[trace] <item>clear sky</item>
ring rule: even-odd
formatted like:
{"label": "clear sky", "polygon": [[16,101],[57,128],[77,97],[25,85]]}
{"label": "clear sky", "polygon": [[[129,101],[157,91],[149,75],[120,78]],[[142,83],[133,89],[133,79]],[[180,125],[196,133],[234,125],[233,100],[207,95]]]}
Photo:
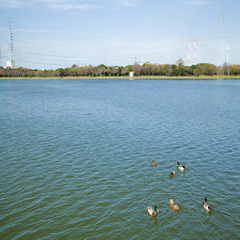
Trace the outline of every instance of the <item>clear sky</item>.
{"label": "clear sky", "polygon": [[0,0],[0,65],[5,66],[8,55],[9,44],[8,19],[11,18],[12,31],[14,38],[14,44],[16,65],[29,68],[46,69],[66,68],[75,64],[79,66],[105,64],[109,66],[118,65],[125,66],[136,62],[165,63],[174,64],[181,57],[184,61],[187,66],[188,48],[188,41],[191,40],[191,53],[193,53],[193,41],[195,36],[199,43],[199,55],[198,62],[218,64],[218,59],[220,40],[222,10],[224,10],[224,49],[229,44],[229,64],[240,64],[240,0],[234,0]]}

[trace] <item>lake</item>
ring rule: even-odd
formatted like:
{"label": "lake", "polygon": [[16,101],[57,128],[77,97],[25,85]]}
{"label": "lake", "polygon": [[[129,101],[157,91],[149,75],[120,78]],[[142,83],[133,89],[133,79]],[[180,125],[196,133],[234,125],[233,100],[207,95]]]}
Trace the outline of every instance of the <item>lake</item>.
{"label": "lake", "polygon": [[[240,176],[240,80],[199,80],[195,81],[161,80],[62,80],[0,80],[0,239],[178,239],[240,239]],[[158,217],[151,217],[147,211],[147,205],[157,206],[159,210]],[[206,212],[203,206],[205,195],[212,208],[212,212]],[[179,211],[171,210],[169,203],[171,198],[180,206]],[[185,171],[181,172],[177,170],[177,161],[186,166]],[[174,169],[177,176],[170,178],[169,175]],[[157,163],[156,167],[150,164],[150,159]]]}

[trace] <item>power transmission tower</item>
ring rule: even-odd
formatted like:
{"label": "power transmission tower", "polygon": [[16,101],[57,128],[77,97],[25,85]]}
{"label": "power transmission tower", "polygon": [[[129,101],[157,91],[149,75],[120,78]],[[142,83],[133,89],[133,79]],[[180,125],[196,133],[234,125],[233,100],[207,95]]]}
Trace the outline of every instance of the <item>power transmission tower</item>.
{"label": "power transmission tower", "polygon": [[221,24],[221,28],[220,41],[219,50],[218,65],[220,68],[223,65],[224,57],[223,40],[224,30],[223,30],[224,14],[224,10],[222,10],[222,15]]}
{"label": "power transmission tower", "polygon": [[9,50],[8,59],[6,63],[6,67],[14,68],[15,67],[14,54],[13,39],[13,35],[11,31],[11,22],[10,18],[8,22],[9,34]]}

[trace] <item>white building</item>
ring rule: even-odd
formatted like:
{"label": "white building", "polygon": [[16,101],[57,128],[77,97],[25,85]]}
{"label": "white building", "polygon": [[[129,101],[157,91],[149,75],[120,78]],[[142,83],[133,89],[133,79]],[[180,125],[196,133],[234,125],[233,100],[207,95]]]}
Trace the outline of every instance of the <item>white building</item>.
{"label": "white building", "polygon": [[134,77],[134,74],[136,73],[132,72],[129,72],[129,77]]}
{"label": "white building", "polygon": [[15,68],[15,61],[11,60],[7,60],[6,65],[7,69],[8,67],[11,68]]}

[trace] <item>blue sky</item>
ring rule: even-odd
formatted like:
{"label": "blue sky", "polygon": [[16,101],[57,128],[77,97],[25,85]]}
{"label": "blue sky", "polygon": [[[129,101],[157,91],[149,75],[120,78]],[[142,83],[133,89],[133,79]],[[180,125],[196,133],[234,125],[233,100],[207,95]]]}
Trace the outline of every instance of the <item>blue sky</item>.
{"label": "blue sky", "polygon": [[198,62],[205,62],[217,65],[218,61],[220,38],[222,9],[224,12],[224,48],[229,43],[229,64],[240,64],[240,16],[239,12],[240,6],[240,0],[106,0],[0,0],[0,45],[1,53],[0,64],[4,67],[8,56],[8,19],[11,19],[14,44],[16,65],[29,68],[46,69],[66,68],[76,64],[80,66],[105,64],[109,66],[118,65],[124,66],[134,63],[136,57],[137,62],[164,63],[174,64],[181,57],[187,66],[188,47],[188,40],[191,39],[191,50],[193,54],[193,41],[195,36],[199,43],[199,55]]}

